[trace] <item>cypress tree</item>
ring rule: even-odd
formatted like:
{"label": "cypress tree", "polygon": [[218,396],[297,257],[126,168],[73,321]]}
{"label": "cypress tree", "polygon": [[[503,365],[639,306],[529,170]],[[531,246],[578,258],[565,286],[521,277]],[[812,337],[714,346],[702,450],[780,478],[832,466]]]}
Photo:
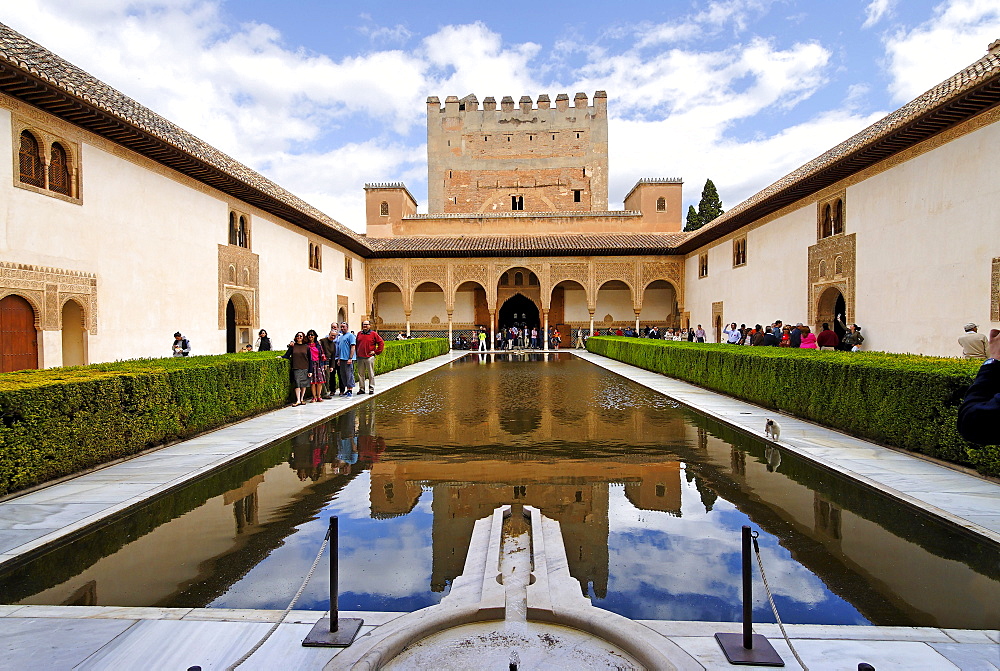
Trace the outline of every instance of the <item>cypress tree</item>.
{"label": "cypress tree", "polygon": [[697,230],[721,215],[724,211],[716,188],[711,179],[707,179],[701,195],[697,212],[693,206],[689,206],[684,231],[692,231]]}
{"label": "cypress tree", "polygon": [[717,190],[711,179],[707,179],[701,195],[701,199],[699,203],[698,214],[699,219],[702,226],[710,222],[719,216],[724,212]]}
{"label": "cypress tree", "polygon": [[698,214],[693,206],[689,206],[684,231],[693,231],[698,229],[701,225],[699,219]]}

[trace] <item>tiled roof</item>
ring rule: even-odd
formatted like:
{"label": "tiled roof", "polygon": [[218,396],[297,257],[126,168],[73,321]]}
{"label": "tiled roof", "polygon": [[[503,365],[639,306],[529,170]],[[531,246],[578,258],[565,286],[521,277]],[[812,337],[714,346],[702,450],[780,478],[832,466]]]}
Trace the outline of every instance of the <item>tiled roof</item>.
{"label": "tiled roof", "polygon": [[825,187],[932,136],[944,129],[968,119],[1000,102],[1000,52],[990,53],[950,78],[942,82],[910,102],[740,203],[695,233],[686,243],[683,251],[687,252],[733,230]]}
{"label": "tiled roof", "polygon": [[601,254],[628,255],[669,253],[692,234],[689,233],[668,233],[664,234],[588,234],[492,236],[478,235],[472,236],[367,238],[375,258],[404,257],[419,254],[425,256],[555,256]]}
{"label": "tiled roof", "polygon": [[[0,90],[18,97],[102,135],[109,119],[100,119],[104,114],[132,128],[116,128],[118,137],[112,139],[136,151],[184,172],[180,164],[172,165],[170,147],[200,162],[202,174],[194,171],[193,177],[285,218],[299,217],[294,222],[358,252],[367,251],[359,235],[250,168],[222,152],[125,95],[5,25],[0,24]],[[67,95],[54,97],[52,89]],[[41,86],[30,87],[33,79]],[[204,171],[215,174],[209,180]],[[156,150],[150,143],[163,145]],[[236,189],[234,182],[244,186]]]}

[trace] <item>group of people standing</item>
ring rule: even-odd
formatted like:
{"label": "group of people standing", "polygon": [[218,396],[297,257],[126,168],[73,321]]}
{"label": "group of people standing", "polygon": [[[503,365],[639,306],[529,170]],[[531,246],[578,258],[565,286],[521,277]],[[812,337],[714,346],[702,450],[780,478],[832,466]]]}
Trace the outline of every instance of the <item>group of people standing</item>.
{"label": "group of people standing", "polygon": [[295,398],[294,407],[306,403],[305,394],[307,388],[311,388],[311,402],[321,402],[334,396],[333,390],[338,388],[340,397],[352,397],[355,385],[355,371],[358,377],[359,394],[375,394],[374,358],[384,350],[384,341],[376,331],[371,330],[370,321],[364,320],[361,331],[356,334],[348,329],[348,322],[332,323],[328,335],[320,338],[315,330],[296,333],[283,357],[290,360]]}
{"label": "group of people standing", "polygon": [[[516,324],[512,326],[498,328],[494,335],[494,351],[520,349],[539,349],[540,337],[541,333],[538,327],[529,327],[524,324]],[[487,351],[489,344],[489,336],[484,326],[480,326],[476,336],[476,343],[478,351]],[[550,349],[557,349],[562,341],[561,335],[557,327],[550,327],[548,331],[548,341]]]}

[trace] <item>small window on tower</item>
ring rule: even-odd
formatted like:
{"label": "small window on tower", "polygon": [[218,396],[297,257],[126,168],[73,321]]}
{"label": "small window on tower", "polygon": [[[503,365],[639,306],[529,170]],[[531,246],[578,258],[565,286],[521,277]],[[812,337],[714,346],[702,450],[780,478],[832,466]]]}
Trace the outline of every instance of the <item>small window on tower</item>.
{"label": "small window on tower", "polygon": [[523,196],[517,195],[512,195],[512,211],[523,211],[524,208],[523,203]]}
{"label": "small window on tower", "polygon": [[573,196],[574,202],[578,203],[582,202],[582,190],[577,189],[573,191]]}
{"label": "small window on tower", "polygon": [[382,201],[380,205],[380,216],[389,216],[389,205],[386,201]]}
{"label": "small window on tower", "polygon": [[656,211],[662,212],[666,210],[666,201],[664,197],[659,197],[656,202]]}

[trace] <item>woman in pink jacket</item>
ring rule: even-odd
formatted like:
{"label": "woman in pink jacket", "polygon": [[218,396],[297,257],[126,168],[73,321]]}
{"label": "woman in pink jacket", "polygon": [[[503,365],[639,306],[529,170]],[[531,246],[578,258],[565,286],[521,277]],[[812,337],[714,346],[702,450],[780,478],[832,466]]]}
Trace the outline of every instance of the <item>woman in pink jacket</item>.
{"label": "woman in pink jacket", "polygon": [[800,348],[817,349],[816,341],[817,341],[816,335],[812,333],[808,326],[803,326],[799,328],[803,335],[800,344]]}

